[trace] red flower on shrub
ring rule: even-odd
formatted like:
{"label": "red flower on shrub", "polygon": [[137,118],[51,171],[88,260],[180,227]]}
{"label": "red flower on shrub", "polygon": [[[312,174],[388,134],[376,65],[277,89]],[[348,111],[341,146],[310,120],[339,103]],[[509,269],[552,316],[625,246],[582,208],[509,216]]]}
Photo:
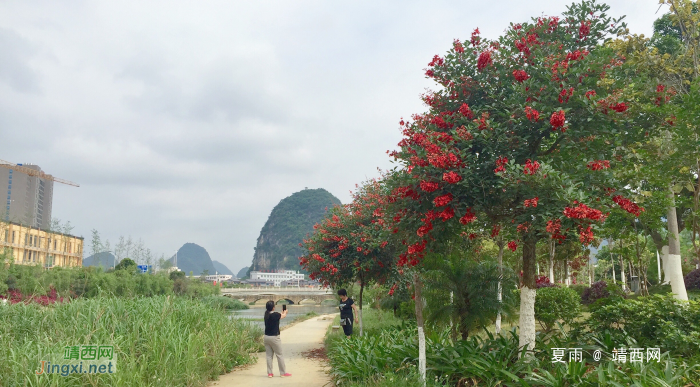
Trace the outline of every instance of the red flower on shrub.
{"label": "red flower on shrub", "polygon": [[524,202],[524,206],[527,207],[533,207],[533,208],[537,207],[538,203],[538,197],[536,197],[532,199],[526,199]]}
{"label": "red flower on shrub", "polygon": [[587,168],[588,168],[593,171],[601,170],[605,169],[610,168],[610,162],[607,160],[594,160],[596,161],[592,161],[587,164]]}
{"label": "red flower on shrub", "polygon": [[448,183],[453,184],[458,182],[462,180],[461,176],[457,173],[452,171],[448,172],[443,174],[443,180],[447,182]]}
{"label": "red flower on shrub", "polygon": [[566,119],[565,116],[565,112],[562,110],[560,110],[551,114],[550,123],[552,126],[554,131],[555,130],[561,128],[563,128]]}
{"label": "red flower on shrub", "polygon": [[508,162],[508,158],[506,157],[499,157],[496,162],[496,164],[497,168],[493,170],[496,173],[505,171],[505,166]]}
{"label": "red flower on shrub", "polygon": [[433,182],[420,181],[420,188],[424,191],[428,192],[432,192],[438,189],[440,184]]}
{"label": "red flower on shrub", "polygon": [[452,193],[447,193],[449,194],[442,195],[435,198],[433,202],[436,207],[440,207],[444,206],[448,204],[452,201],[453,197]]}
{"label": "red flower on shrub", "polygon": [[527,119],[533,122],[535,122],[539,120],[540,116],[539,112],[529,106],[525,106],[525,112]]}
{"label": "red flower on shrub", "polygon": [[641,212],[645,211],[643,208],[634,203],[630,200],[619,195],[615,195],[612,199],[615,203],[626,211],[633,214],[637,217],[640,216]]}
{"label": "red flower on shrub", "polygon": [[479,57],[477,63],[477,68],[480,72],[482,70],[491,64],[492,64],[492,56],[491,51],[486,51],[482,52]]}
{"label": "red flower on shrub", "polygon": [[513,241],[509,241],[511,242],[508,242],[507,246],[511,251],[515,252],[517,248],[517,243]]}
{"label": "red flower on shrub", "polygon": [[476,221],[476,216],[471,210],[471,206],[469,209],[468,207],[466,214],[462,217],[459,220],[460,223],[464,225],[465,225],[474,221],[475,219]]}
{"label": "red flower on shrub", "polygon": [[473,119],[474,116],[473,113],[468,105],[469,104],[463,103],[458,110],[460,114],[469,119]]}
{"label": "red flower on shrub", "polygon": [[524,166],[524,170],[523,172],[528,175],[535,175],[540,166],[540,164],[536,161],[532,162],[529,158]]}
{"label": "red flower on shrub", "polygon": [[514,78],[519,82],[522,82],[528,79],[529,77],[529,75],[523,70],[514,70],[513,73]]}

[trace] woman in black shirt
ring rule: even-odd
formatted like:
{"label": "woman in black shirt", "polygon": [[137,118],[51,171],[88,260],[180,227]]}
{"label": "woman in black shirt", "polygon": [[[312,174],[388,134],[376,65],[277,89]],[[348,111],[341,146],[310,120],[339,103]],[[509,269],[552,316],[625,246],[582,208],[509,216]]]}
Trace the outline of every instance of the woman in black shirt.
{"label": "woman in black shirt", "polygon": [[340,297],[341,300],[339,304],[340,314],[340,323],[346,336],[349,337],[352,335],[353,327],[353,309],[355,312],[354,322],[358,322],[358,317],[357,308],[352,299],[348,297],[346,289],[339,289],[337,293]]}
{"label": "woman in black shirt", "polygon": [[287,313],[286,308],[282,313],[274,312],[275,305],[274,301],[269,300],[266,304],[266,311],[264,316],[265,328],[264,344],[266,349],[267,369],[268,377],[272,379],[273,358],[276,354],[278,360],[278,364],[281,377],[293,376],[291,374],[286,372],[285,363],[283,358],[279,327],[279,323],[281,319],[286,317]]}

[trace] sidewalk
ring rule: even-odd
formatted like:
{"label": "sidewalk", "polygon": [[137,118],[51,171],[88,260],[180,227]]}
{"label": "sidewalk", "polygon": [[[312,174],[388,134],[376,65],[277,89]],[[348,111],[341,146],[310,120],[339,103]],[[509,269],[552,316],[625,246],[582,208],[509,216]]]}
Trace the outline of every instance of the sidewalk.
{"label": "sidewalk", "polygon": [[318,360],[304,359],[300,353],[322,347],[326,330],[333,320],[334,315],[322,315],[299,323],[281,331],[281,337],[287,371],[294,376],[281,379],[276,359],[274,359],[273,370],[275,377],[271,379],[267,377],[265,352],[257,354],[258,359],[257,363],[250,366],[239,368],[225,375],[221,375],[219,380],[210,382],[209,387],[228,387],[287,386],[320,387],[328,384],[330,380],[324,372],[323,366]]}

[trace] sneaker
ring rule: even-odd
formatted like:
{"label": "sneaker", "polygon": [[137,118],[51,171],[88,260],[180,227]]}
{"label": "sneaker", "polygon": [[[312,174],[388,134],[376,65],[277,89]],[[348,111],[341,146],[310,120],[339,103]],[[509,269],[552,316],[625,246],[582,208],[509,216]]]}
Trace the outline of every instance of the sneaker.
{"label": "sneaker", "polygon": [[279,376],[284,377],[290,377],[293,375],[289,373],[286,373]]}
{"label": "sneaker", "polygon": [[274,375],[272,374],[268,374],[269,379],[270,378],[273,378]]}

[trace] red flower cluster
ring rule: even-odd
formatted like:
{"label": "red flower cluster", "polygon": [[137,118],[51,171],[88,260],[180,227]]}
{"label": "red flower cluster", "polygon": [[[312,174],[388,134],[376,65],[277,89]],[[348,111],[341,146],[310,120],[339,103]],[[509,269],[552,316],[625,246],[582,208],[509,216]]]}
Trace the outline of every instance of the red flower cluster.
{"label": "red flower cluster", "polygon": [[558,99],[560,103],[567,103],[572,95],[574,90],[572,86],[568,89],[562,89],[559,95]]}
{"label": "red flower cluster", "polygon": [[499,235],[501,228],[501,226],[499,225],[494,225],[491,232],[491,238],[494,238]]}
{"label": "red flower cluster", "polygon": [[[565,116],[565,112],[562,110],[560,110],[551,114],[550,123],[552,126],[554,131],[560,128],[563,128],[564,125],[566,120]],[[562,129],[562,133],[564,130]]]}
{"label": "red flower cluster", "polygon": [[23,295],[20,291],[16,290],[7,290],[8,297],[0,296],[0,299],[7,299],[12,304],[16,304],[22,302],[26,304],[35,303],[43,306],[47,306],[51,304],[55,304],[57,302],[64,303],[64,297],[58,297],[56,290],[52,287],[49,292],[45,295],[40,296],[30,295]]}
{"label": "red flower cluster", "polygon": [[467,209],[467,211],[464,216],[459,219],[459,222],[464,225],[465,225],[472,222],[476,220],[476,215],[471,211],[471,207]]}
{"label": "red flower cluster", "polygon": [[517,243],[515,241],[512,241],[508,242],[507,246],[511,251],[515,252],[517,248]]}
{"label": "red flower cluster", "polygon": [[454,48],[455,52],[459,53],[463,53],[464,52],[464,48],[461,42],[457,39],[455,39],[453,43]]}
{"label": "red flower cluster", "polygon": [[527,232],[530,227],[531,226],[529,222],[525,222],[525,223],[520,224],[516,227],[516,231],[519,232],[523,233],[527,233]]}
{"label": "red flower cluster", "polygon": [[442,211],[437,213],[437,217],[443,220],[443,222],[448,220],[454,217],[455,213],[452,207],[447,207]]}
{"label": "red flower cluster", "polygon": [[508,162],[508,158],[506,157],[499,157],[496,162],[496,164],[497,168],[493,170],[496,173],[505,171],[505,166]]}
{"label": "red flower cluster", "polygon": [[617,112],[621,113],[627,110],[628,108],[628,107],[623,101],[622,103],[618,103],[610,107],[613,110]]}
{"label": "red flower cluster", "polygon": [[537,171],[540,167],[540,164],[536,161],[532,162],[529,158],[524,166],[524,170],[523,172],[527,175],[535,175]]}
{"label": "red flower cluster", "polygon": [[546,231],[552,235],[551,238],[559,240],[559,243],[563,243],[562,242],[566,237],[560,233],[561,231],[561,220],[557,219],[553,221],[552,220],[548,221],[546,228]]}
{"label": "red flower cluster", "polygon": [[583,244],[588,244],[594,241],[594,236],[590,225],[585,229],[584,230],[582,226],[579,226],[580,236],[580,242]]}
{"label": "red flower cluster", "polygon": [[434,56],[434,57],[428,65],[432,67],[437,66],[442,66],[444,63],[444,59],[440,57],[437,55]]}
{"label": "red flower cluster", "polygon": [[[577,207],[571,208],[566,206],[563,212],[567,218],[580,219],[587,219],[595,221],[603,221],[605,218],[604,214],[599,210],[591,208],[580,202]],[[578,204],[575,201],[574,204]]]}
{"label": "red flower cluster", "polygon": [[468,119],[473,119],[474,116],[473,113],[468,105],[469,104],[463,103],[458,110],[458,112]]}
{"label": "red flower cluster", "polygon": [[478,129],[482,130],[487,129],[488,129],[488,123],[487,121],[489,117],[489,113],[488,112],[484,112],[479,119],[473,121],[478,124]]}
{"label": "red flower cluster", "polygon": [[421,181],[420,184],[420,188],[424,191],[428,192],[432,192],[438,189],[439,188],[439,184],[435,182],[431,182]]}
{"label": "red flower cluster", "polygon": [[472,32],[470,41],[473,47],[478,45],[480,41],[480,37],[479,36],[480,32],[478,28],[477,28]]}
{"label": "red flower cluster", "polygon": [[463,126],[461,126],[455,130],[458,136],[467,141],[469,141],[473,139],[473,135]]}
{"label": "red flower cluster", "polygon": [[529,75],[523,70],[514,70],[513,73],[514,78],[519,82],[522,82],[528,79],[529,77]]}
{"label": "red flower cluster", "polygon": [[640,216],[641,212],[646,211],[641,207],[634,203],[630,200],[619,195],[616,195],[611,199],[619,206],[628,212],[633,214],[637,217]]}
{"label": "red flower cluster", "polygon": [[579,38],[583,38],[587,36],[590,33],[591,23],[590,21],[582,21],[579,30]]}
{"label": "red flower cluster", "polygon": [[491,51],[486,51],[482,52],[479,57],[477,63],[477,69],[480,71],[487,67],[488,66],[493,63]]}
{"label": "red flower cluster", "polygon": [[422,237],[428,233],[429,231],[433,229],[432,222],[429,221],[431,220],[424,220],[424,225],[420,227],[419,228],[417,231],[417,235],[420,237]]}
{"label": "red flower cluster", "polygon": [[587,97],[590,101],[591,98],[596,96],[596,92],[592,90],[590,90],[585,93],[586,99]]}
{"label": "red flower cluster", "polygon": [[447,193],[449,194],[442,195],[435,198],[433,202],[436,207],[440,207],[444,206],[448,204],[452,201],[453,197],[452,193]]}
{"label": "red flower cluster", "polygon": [[533,122],[535,122],[539,120],[540,116],[539,112],[529,106],[525,106],[525,112],[527,119]]}
{"label": "red flower cluster", "polygon": [[526,199],[524,202],[524,206],[527,207],[537,207],[538,203],[538,197],[536,197],[532,199]]}
{"label": "red flower cluster", "polygon": [[594,160],[596,161],[592,161],[587,164],[587,168],[588,168],[593,171],[601,170],[605,169],[610,168],[610,162],[607,160]]}
{"label": "red flower cluster", "polygon": [[453,184],[458,182],[462,180],[461,176],[457,173],[453,171],[449,171],[451,172],[444,173],[443,176],[443,180],[448,183]]}

